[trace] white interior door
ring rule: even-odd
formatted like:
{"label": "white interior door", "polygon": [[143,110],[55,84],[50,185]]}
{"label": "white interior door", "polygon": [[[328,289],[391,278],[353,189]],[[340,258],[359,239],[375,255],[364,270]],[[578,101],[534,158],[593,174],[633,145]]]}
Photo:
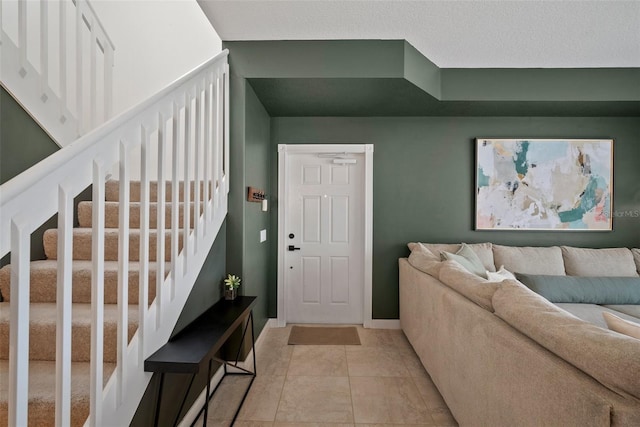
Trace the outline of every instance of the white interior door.
{"label": "white interior door", "polygon": [[336,154],[326,153],[288,153],[285,159],[284,207],[284,229],[280,230],[279,244],[284,246],[283,256],[284,302],[286,306],[286,321],[292,323],[363,323],[365,268],[365,153]]}

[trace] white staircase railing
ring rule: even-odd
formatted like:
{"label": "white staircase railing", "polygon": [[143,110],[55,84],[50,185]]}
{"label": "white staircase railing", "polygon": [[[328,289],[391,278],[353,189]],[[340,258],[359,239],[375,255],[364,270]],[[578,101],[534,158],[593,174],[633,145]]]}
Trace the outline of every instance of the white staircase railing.
{"label": "white staircase railing", "polygon": [[112,115],[112,78],[115,47],[88,0],[1,0],[0,7],[2,54],[0,81],[41,125],[60,146],[65,146],[107,120]]}
{"label": "white staircase railing", "polygon": [[[73,211],[73,198],[91,184],[93,190],[91,396],[89,425],[129,425],[151,377],[143,368],[145,358],[167,341],[227,213],[227,196],[229,189],[229,80],[227,54],[225,50],[143,103],[101,126],[0,187],[0,257],[11,252],[10,329],[8,425],[27,425],[28,414],[30,262],[29,255],[30,235],[50,217],[58,213],[58,237],[56,425],[69,425],[70,404],[71,338],[71,274]],[[120,225],[118,239],[119,244],[117,368],[103,388],[103,333],[105,180],[114,171],[113,179],[119,179]],[[128,312],[128,221],[129,183],[131,174],[139,166],[141,187],[139,327],[132,340],[127,344]],[[171,273],[165,278],[163,262],[156,262],[156,299],[148,306],[149,274],[149,188],[151,179],[158,182],[158,236],[166,232],[171,235],[171,247],[165,249],[165,239],[157,239],[158,260],[168,250],[171,254]],[[184,225],[178,222],[178,191],[171,191],[171,224],[165,224],[165,183],[184,190],[185,200]],[[189,224],[189,195],[194,187],[194,225]],[[178,241],[182,233],[184,247],[179,252]],[[139,154],[140,162],[131,160]],[[152,157],[157,168],[153,172]]]}

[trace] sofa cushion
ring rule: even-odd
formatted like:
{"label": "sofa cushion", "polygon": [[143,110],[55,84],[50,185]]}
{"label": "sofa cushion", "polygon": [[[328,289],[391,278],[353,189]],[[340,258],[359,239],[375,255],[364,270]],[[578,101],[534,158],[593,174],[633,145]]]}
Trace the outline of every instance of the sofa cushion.
{"label": "sofa cushion", "polygon": [[636,322],[640,322],[640,319],[634,317],[602,305],[578,303],[559,303],[555,305],[581,319],[597,326],[607,329],[606,323],[603,317],[603,313],[606,312],[616,315],[626,320]]}
{"label": "sofa cushion", "polygon": [[442,260],[452,260],[457,262],[464,267],[470,272],[475,274],[483,278],[487,279],[487,271],[484,267],[482,262],[473,250],[466,244],[462,242],[460,249],[455,254],[447,251],[442,251],[440,255]]}
{"label": "sofa cushion", "polygon": [[[627,304],[623,305],[618,305],[608,304],[603,306],[624,314],[636,318],[638,323],[640,323],[640,305],[631,305]],[[632,320],[634,319],[629,319]]]}
{"label": "sofa cushion", "polygon": [[494,261],[496,265],[503,265],[508,271],[530,274],[539,274],[566,275],[565,271],[561,248],[556,246],[550,247],[516,247],[497,245],[493,245]]}
{"label": "sofa cushion", "polygon": [[640,274],[640,249],[636,248],[634,248],[633,247],[632,252],[636,266],[636,271],[637,269],[638,274]]}
{"label": "sofa cushion", "polygon": [[631,250],[624,248],[614,248],[598,249],[580,248],[565,246],[561,247],[566,274],[572,276],[613,276],[638,277],[637,268]]}
{"label": "sofa cushion", "polygon": [[541,295],[551,302],[556,303],[578,303],[601,304],[640,304],[640,278],[636,277],[584,277],[568,276],[536,275],[515,273],[517,280],[535,292]]}
{"label": "sofa cushion", "polygon": [[439,256],[434,254],[421,243],[409,243],[408,246],[411,251],[411,253],[408,258],[409,263],[414,267],[434,277],[438,278],[440,269],[442,262]]}
{"label": "sofa cushion", "polygon": [[616,332],[635,338],[640,340],[640,324],[634,323],[630,321],[625,320],[613,314],[606,312],[602,312],[603,316],[609,329]]}
{"label": "sofa cushion", "polygon": [[[492,247],[492,243],[471,243],[467,244],[479,257],[487,271],[496,271]],[[421,244],[439,258],[442,251],[453,253],[455,253],[461,248],[461,244],[445,244],[423,243]]]}
{"label": "sofa cushion", "polygon": [[496,290],[499,286],[501,282],[491,282],[470,272],[464,267],[455,261],[444,261],[440,270],[440,281],[460,293],[486,310],[493,311],[492,301],[492,297]]}
{"label": "sofa cushion", "polygon": [[516,281],[505,280],[495,292],[492,301],[496,315],[522,333],[565,360],[590,375],[602,384],[615,391],[628,393],[636,397],[640,397],[640,382],[635,374],[640,372],[640,340],[613,333],[584,321],[559,308]]}

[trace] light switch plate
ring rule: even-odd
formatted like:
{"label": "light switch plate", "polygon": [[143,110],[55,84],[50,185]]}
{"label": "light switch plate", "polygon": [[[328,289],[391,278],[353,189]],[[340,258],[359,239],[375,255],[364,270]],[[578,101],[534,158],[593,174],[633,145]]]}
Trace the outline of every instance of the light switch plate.
{"label": "light switch plate", "polygon": [[260,242],[265,242],[267,239],[267,230],[265,229],[261,230],[260,231]]}

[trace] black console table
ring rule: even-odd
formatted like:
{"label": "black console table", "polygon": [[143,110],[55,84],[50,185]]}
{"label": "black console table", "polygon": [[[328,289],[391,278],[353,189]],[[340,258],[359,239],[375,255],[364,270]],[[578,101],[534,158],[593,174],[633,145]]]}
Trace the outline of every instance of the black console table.
{"label": "black console table", "polygon": [[[158,426],[160,404],[161,404],[164,379],[165,373],[191,374],[189,386],[185,394],[173,425],[177,423],[196,375],[207,365],[206,402],[196,418],[196,421],[204,411],[204,427],[207,422],[209,401],[222,381],[211,392],[210,388],[212,365],[214,360],[222,364],[224,368],[224,376],[231,375],[246,375],[251,376],[250,382],[235,413],[232,426],[250,389],[256,374],[255,340],[252,311],[257,297],[240,296],[231,301],[220,300],[200,316],[172,338],[145,361],[144,368],[146,372],[154,372],[161,373],[156,402],[154,425]],[[233,363],[219,358],[215,356],[236,329],[246,320],[246,324],[243,328],[242,338]],[[244,340],[250,325],[251,332],[253,355],[253,372],[238,366],[238,361]],[[231,366],[241,372],[228,372],[227,366]]]}

